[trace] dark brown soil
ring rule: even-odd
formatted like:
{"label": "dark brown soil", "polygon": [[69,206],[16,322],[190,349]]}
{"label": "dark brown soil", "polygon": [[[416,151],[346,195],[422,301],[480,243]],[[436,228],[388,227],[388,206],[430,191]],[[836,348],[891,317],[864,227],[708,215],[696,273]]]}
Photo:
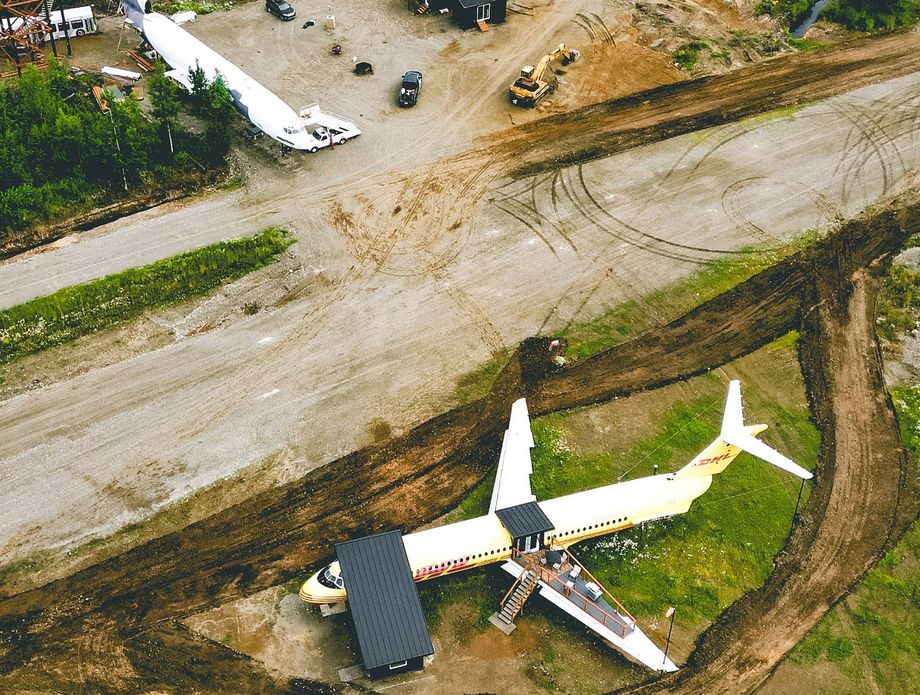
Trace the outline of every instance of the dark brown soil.
{"label": "dark brown soil", "polygon": [[[487,398],[429,421],[402,437],[349,455],[287,486],[270,491],[194,525],[39,589],[7,598],[0,603],[0,666],[6,691],[41,683],[49,689],[68,689],[81,683],[91,690],[122,692],[141,687],[197,687],[220,693],[225,679],[252,684],[252,692],[286,692],[296,685],[267,674],[258,664],[230,653],[175,626],[178,618],[281,582],[326,559],[336,540],[393,527],[413,528],[440,515],[485,475],[496,458],[507,411],[513,399],[526,394],[537,414],[589,403],[687,377],[727,362],[796,327],[804,330],[803,360],[818,423],[825,438],[816,489],[767,587],[738,601],[703,638],[689,666],[672,684],[682,690],[699,692],[700,682],[724,692],[741,692],[761,681],[780,657],[854,583],[903,530],[917,508],[916,481],[902,481],[904,462],[893,417],[880,379],[872,329],[873,304],[867,300],[887,262],[911,231],[920,229],[920,205],[914,203],[899,215],[888,212],[847,225],[829,240],[758,275],[664,327],[565,370],[547,368],[543,339],[525,340]],[[872,467],[873,473],[847,482],[836,475],[839,466],[848,477]],[[775,630],[765,629],[762,616],[774,617]],[[849,414],[846,428],[840,427],[841,407]],[[772,614],[780,605],[783,619]]]}
{"label": "dark brown soil", "polygon": [[[829,243],[823,244],[828,263],[813,263],[808,284],[802,286],[805,311],[801,323],[800,357],[813,416],[822,437],[814,491],[798,519],[766,585],[734,602],[711,628],[701,635],[685,669],[675,675],[625,692],[750,692],[765,680],[785,654],[842,598],[911,525],[920,510],[920,486],[914,466],[901,447],[895,413],[883,381],[880,353],[874,332],[876,299],[893,255],[889,243],[904,239],[903,232],[920,232],[920,205],[878,215],[859,225],[850,224]],[[884,238],[890,240],[863,257],[864,243]]]}
{"label": "dark brown soil", "polygon": [[[508,410],[515,397],[527,396],[534,415],[589,404],[682,379],[726,363],[795,328],[803,331],[802,359],[817,423],[824,438],[816,490],[765,588],[741,599],[702,637],[689,665],[672,680],[658,682],[647,689],[670,687],[687,692],[743,692],[761,682],[780,658],[898,537],[917,510],[916,478],[908,478],[892,411],[881,382],[874,336],[874,297],[882,271],[910,233],[920,230],[920,206],[914,198],[868,218],[851,222],[825,242],[766,271],[662,328],[564,370],[549,367],[543,340],[526,340],[485,398],[427,422],[401,437],[355,452],[288,485],[264,493],[202,521],[48,585],[0,600],[0,691],[129,692],[330,692],[330,686],[288,680],[177,625],[182,617],[288,580],[329,558],[334,541],[391,527],[412,528],[440,516],[486,475],[495,462]],[[905,37],[899,36],[843,50],[853,74],[888,78],[907,69],[899,57]],[[854,86],[833,69],[816,86],[818,95]],[[598,129],[614,128],[609,114],[597,113]],[[749,102],[749,94],[733,85],[735,102]],[[717,80],[696,83],[703,97]],[[679,93],[672,111],[686,108]],[[658,137],[672,132],[665,124]]]}

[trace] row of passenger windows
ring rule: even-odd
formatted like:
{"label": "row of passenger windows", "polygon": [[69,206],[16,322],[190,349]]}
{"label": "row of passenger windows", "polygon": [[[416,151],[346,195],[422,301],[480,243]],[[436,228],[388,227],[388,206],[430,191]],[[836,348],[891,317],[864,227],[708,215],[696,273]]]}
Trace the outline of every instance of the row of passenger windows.
{"label": "row of passenger windows", "polygon": [[[510,551],[511,547],[500,548],[500,549],[472,555],[457,560],[453,560],[435,565],[421,568],[419,572],[425,572],[433,570],[447,568],[459,563],[491,556],[504,552]],[[576,529],[571,531],[563,532],[555,535],[556,539],[577,534],[587,531],[608,526],[626,521],[626,517],[622,517],[617,519]]]}
{"label": "row of passenger windows", "polygon": [[506,547],[499,549],[477,554],[454,560],[449,561],[435,565],[421,568],[419,571],[424,572],[437,569],[443,569],[459,563],[495,555],[501,553],[510,551],[511,547]]}
{"label": "row of passenger windows", "polygon": [[560,538],[578,534],[595,529],[601,528],[624,522],[626,521],[626,517],[616,519],[600,523],[556,534],[555,538]]}

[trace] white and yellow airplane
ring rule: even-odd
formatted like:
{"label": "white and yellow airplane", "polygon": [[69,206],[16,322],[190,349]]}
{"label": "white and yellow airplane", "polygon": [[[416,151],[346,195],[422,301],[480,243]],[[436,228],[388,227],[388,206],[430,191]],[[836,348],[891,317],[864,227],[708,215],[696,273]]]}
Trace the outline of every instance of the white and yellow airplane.
{"label": "white and yellow airplane", "polygon": [[[687,512],[693,501],[707,491],[714,475],[722,472],[741,451],[745,451],[803,479],[810,479],[812,474],[755,437],[766,425],[744,425],[739,381],[731,381],[719,436],[688,464],[672,474],[661,474],[613,484],[548,500],[536,502],[530,486],[531,465],[530,450],[534,445],[526,403],[523,398],[513,403],[509,426],[505,433],[489,510],[485,516],[412,533],[403,537],[407,557],[416,582],[511,559],[513,548],[525,552],[539,548],[518,546],[496,512],[530,502],[536,503],[555,528],[546,533],[542,545],[566,548],[583,540],[622,530],[643,522]],[[338,561],[333,561],[303,583],[299,594],[304,602],[316,604],[335,604],[347,599],[345,584]],[[506,563],[505,568],[514,574],[520,572],[509,567],[515,563]]]}

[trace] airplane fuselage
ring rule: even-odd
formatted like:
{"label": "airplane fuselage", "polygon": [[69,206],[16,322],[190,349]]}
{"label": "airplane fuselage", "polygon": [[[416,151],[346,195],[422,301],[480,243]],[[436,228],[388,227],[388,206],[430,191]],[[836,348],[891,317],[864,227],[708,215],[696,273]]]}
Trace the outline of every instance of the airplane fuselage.
{"label": "airplane fuselage", "polygon": [[[539,506],[555,527],[546,534],[545,543],[565,547],[587,539],[623,530],[639,523],[688,511],[693,500],[706,492],[712,481],[711,475],[685,478],[662,474],[618,483],[539,502]],[[509,559],[512,553],[512,538],[495,513],[409,534],[403,538],[410,567],[417,582]],[[299,597],[307,603],[325,604],[341,602],[347,598],[344,586],[336,586],[342,579],[337,560],[316,573],[301,588]]]}
{"label": "airplane fuselage", "polygon": [[[190,69],[200,66],[210,81],[219,75],[230,91],[235,108],[252,123],[275,140],[288,147],[301,150],[310,149],[315,143],[299,115],[281,99],[228,60],[209,47],[164,15],[154,12],[142,14],[142,26],[138,27],[146,39],[168,65],[183,76],[187,76]],[[131,18],[136,25],[139,14],[133,14]]]}

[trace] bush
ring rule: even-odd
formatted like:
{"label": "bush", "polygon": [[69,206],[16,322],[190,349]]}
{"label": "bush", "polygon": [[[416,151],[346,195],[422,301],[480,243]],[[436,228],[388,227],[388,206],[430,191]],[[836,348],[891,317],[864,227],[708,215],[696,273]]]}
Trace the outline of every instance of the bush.
{"label": "bush", "polygon": [[677,49],[673,55],[674,63],[681,68],[688,71],[692,71],[698,61],[701,51],[707,49],[708,45],[704,42],[700,41],[692,41]]}
{"label": "bush", "polygon": [[916,23],[920,17],[920,0],[834,0],[822,9],[821,17],[836,22],[851,30],[868,32],[889,31]]}

